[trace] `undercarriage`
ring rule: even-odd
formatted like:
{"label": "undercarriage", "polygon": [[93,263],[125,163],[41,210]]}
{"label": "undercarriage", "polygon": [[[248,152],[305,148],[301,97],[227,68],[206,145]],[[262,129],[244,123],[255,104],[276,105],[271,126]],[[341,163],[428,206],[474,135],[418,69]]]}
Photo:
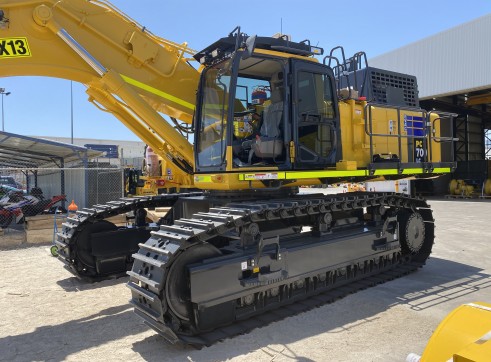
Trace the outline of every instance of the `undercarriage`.
{"label": "undercarriage", "polygon": [[[434,222],[430,208],[424,200],[396,194],[378,193],[322,194],[294,195],[258,200],[236,200],[196,193],[122,200],[104,208],[100,205],[78,214],[63,230],[65,246],[61,244],[60,257],[76,275],[90,281],[123,275],[133,265],[127,272],[135,311],[146,323],[171,343],[181,342],[198,346],[207,345],[339,298],[347,294],[406,274],[423,265],[431,252],[434,236]],[[173,206],[162,225],[155,227],[144,225],[119,229],[102,219],[108,216],[133,210],[137,216],[142,208],[161,205]]]}

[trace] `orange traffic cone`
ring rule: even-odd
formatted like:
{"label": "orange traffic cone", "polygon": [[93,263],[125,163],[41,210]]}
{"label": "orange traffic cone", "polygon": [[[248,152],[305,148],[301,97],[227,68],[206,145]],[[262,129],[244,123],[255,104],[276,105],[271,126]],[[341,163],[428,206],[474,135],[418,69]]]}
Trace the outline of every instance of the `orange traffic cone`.
{"label": "orange traffic cone", "polygon": [[75,203],[73,199],[71,203],[68,207],[68,210],[69,214],[75,214],[77,212],[78,208],[78,207]]}

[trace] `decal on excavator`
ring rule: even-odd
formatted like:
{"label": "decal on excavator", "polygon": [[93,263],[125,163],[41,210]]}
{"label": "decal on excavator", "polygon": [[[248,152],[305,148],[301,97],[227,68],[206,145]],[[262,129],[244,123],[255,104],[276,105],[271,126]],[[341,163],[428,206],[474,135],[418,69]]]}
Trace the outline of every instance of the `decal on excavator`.
{"label": "decal on excavator", "polygon": [[278,179],[279,177],[278,173],[257,173],[253,174],[246,174],[244,175],[244,179],[245,181],[254,180],[263,180]]}
{"label": "decal on excavator", "polygon": [[0,58],[28,57],[32,56],[30,50],[28,43],[27,38],[23,37],[16,37],[12,38],[0,38]]}

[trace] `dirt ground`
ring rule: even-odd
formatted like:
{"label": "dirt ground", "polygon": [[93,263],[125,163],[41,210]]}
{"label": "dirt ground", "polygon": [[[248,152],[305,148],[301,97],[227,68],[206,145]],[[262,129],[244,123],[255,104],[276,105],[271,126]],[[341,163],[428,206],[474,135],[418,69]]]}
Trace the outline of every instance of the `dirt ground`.
{"label": "dirt ground", "polygon": [[188,347],[168,345],[142,322],[133,312],[129,304],[130,292],[125,286],[126,278],[85,285],[67,272],[56,258],[51,257],[47,246],[0,250],[0,361],[60,360],[75,361],[151,360],[175,361],[404,361],[409,352],[421,354],[428,339],[443,317],[460,304],[476,301],[491,301],[491,221],[491,202],[443,201],[431,201],[437,225],[437,238],[432,257],[424,268],[406,277],[356,293],[336,302],[278,322],[200,350]]}

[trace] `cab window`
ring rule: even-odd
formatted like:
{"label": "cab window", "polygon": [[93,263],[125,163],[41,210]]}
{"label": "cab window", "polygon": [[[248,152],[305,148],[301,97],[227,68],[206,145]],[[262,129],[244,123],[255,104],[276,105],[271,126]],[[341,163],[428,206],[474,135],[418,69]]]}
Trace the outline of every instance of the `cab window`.
{"label": "cab window", "polygon": [[262,166],[269,166],[284,163],[286,155],[285,136],[284,97],[285,99],[283,72],[283,66],[281,62],[274,60],[253,57],[246,59],[241,59],[239,66],[235,93],[234,114],[232,132],[233,167]]}
{"label": "cab window", "polygon": [[332,89],[331,78],[326,74],[315,73],[306,71],[298,71],[297,76],[297,111],[299,154],[300,161],[308,161],[315,162],[320,160],[329,156],[333,149],[334,131],[331,120],[335,118],[334,102]]}

